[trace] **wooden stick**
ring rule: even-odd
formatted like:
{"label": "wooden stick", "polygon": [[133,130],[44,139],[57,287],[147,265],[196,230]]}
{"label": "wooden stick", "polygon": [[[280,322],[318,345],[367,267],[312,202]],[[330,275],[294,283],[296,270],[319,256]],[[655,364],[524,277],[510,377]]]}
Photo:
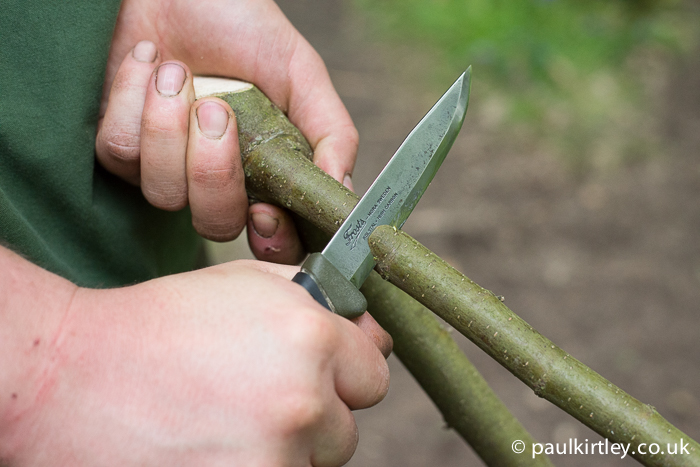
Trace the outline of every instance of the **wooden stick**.
{"label": "wooden stick", "polygon": [[[612,442],[630,446],[630,454],[645,466],[700,466],[700,445],[667,421],[650,405],[644,404],[610,382],[551,342],[514,313],[493,293],[481,287],[459,272],[407,234],[387,226],[379,226],[370,237],[370,246],[377,261],[377,269],[382,276],[430,309],[478,346],[532,389],[539,396],[548,400]],[[676,455],[668,453],[676,445]],[[655,444],[659,450],[647,448]],[[685,453],[679,453],[681,444]]]}
{"label": "wooden stick", "polygon": [[[368,312],[394,337],[394,352],[438,407],[448,426],[455,429],[477,452],[487,465],[494,466],[536,465],[552,466],[547,456],[532,457],[529,447],[535,442],[518,421],[496,396],[478,371],[467,358],[449,333],[429,310],[397,288],[385,286],[386,282],[375,272],[371,273],[361,290],[368,299]],[[527,450],[519,454],[513,450],[513,445],[519,439]]]}

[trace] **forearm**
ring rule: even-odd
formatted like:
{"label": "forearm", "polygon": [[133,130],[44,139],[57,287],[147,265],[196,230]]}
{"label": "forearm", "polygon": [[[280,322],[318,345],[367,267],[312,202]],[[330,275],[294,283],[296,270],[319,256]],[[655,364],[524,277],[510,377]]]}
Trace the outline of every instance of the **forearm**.
{"label": "forearm", "polygon": [[78,288],[73,284],[33,264],[7,249],[0,246],[0,333],[0,459],[7,455],[18,441],[16,430],[17,423],[28,415],[41,394],[43,385],[51,371],[51,355],[72,298]]}

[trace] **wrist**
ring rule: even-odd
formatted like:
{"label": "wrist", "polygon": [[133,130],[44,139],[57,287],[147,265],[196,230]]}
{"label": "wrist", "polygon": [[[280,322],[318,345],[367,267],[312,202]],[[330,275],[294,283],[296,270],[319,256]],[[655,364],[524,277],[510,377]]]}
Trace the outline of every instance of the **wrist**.
{"label": "wrist", "polygon": [[23,438],[22,434],[36,408],[49,394],[56,345],[73,299],[79,289],[74,284],[35,265],[8,250],[0,247],[0,270],[4,271],[0,281],[0,459],[10,459]]}

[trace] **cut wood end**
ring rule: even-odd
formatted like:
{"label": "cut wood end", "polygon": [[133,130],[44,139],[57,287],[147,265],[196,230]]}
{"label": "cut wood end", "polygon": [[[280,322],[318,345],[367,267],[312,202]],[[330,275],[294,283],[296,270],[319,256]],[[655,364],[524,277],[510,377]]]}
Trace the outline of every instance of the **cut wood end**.
{"label": "cut wood end", "polygon": [[246,82],[233,79],[214,77],[210,77],[194,76],[193,82],[195,93],[197,99],[208,96],[229,93],[233,93],[245,91],[252,88],[253,84]]}

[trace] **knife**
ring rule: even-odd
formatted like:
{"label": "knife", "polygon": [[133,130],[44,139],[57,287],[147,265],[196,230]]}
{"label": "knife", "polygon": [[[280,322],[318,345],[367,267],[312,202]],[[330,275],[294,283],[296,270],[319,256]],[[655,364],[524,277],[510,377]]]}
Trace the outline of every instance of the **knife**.
{"label": "knife", "polygon": [[471,80],[471,66],[451,86],[408,135],[377,178],[346,219],[321,253],[312,253],[292,280],[303,286],[317,302],[333,312],[350,319],[360,316],[366,311],[367,301],[359,290],[375,265],[367,239],[378,225],[391,225],[397,229],[401,228],[432,180],[446,156],[462,126],[468,105]]}

